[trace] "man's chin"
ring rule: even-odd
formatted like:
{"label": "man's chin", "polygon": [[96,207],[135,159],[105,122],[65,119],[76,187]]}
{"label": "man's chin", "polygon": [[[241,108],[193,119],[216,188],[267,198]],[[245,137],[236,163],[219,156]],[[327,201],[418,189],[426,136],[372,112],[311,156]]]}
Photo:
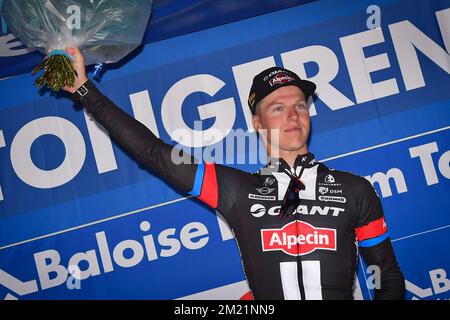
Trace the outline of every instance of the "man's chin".
{"label": "man's chin", "polygon": [[290,144],[285,146],[281,146],[280,149],[280,150],[289,152],[304,153],[305,153],[304,150],[306,150],[306,144],[304,143],[300,143],[298,144]]}

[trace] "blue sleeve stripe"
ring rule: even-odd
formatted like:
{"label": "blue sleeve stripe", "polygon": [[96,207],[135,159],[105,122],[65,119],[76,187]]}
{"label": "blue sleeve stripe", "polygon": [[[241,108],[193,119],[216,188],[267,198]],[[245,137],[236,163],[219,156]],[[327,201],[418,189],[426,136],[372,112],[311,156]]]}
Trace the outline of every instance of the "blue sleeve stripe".
{"label": "blue sleeve stripe", "polygon": [[202,162],[197,165],[197,169],[195,178],[193,188],[189,193],[194,196],[197,197],[201,194],[201,190],[203,182],[205,167],[204,163]]}
{"label": "blue sleeve stripe", "polygon": [[377,237],[365,240],[358,243],[359,246],[362,247],[370,247],[376,245],[380,243],[389,237],[389,233],[387,232]]}

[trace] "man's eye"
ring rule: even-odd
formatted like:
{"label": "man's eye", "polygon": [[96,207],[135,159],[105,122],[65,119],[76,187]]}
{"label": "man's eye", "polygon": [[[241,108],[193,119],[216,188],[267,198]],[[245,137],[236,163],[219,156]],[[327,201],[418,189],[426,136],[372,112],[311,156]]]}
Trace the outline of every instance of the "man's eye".
{"label": "man's eye", "polygon": [[283,107],[281,106],[274,106],[272,109],[272,111],[282,111]]}
{"label": "man's eye", "polygon": [[302,110],[307,109],[306,105],[304,104],[300,104],[296,106],[297,109],[301,109]]}

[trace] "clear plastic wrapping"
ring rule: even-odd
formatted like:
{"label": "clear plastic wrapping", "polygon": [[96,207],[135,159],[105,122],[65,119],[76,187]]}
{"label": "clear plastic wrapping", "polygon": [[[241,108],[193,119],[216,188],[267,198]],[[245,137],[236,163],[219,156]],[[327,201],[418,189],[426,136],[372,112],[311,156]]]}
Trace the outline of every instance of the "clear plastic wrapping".
{"label": "clear plastic wrapping", "polygon": [[152,0],[3,0],[2,14],[10,29],[20,40],[26,46],[31,49],[35,49],[47,54],[53,50],[62,49],[69,47],[79,47],[84,56],[87,65],[95,63],[116,63],[140,45],[151,13]]}

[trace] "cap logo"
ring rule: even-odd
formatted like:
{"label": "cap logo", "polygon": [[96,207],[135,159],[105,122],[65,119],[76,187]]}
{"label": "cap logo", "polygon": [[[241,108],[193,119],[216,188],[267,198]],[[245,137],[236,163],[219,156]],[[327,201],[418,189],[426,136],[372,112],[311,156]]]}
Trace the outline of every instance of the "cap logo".
{"label": "cap logo", "polygon": [[285,72],[284,70],[280,69],[276,70],[275,70],[269,73],[269,75],[265,76],[263,80],[266,81],[271,77],[276,74],[283,72]]}
{"label": "cap logo", "polygon": [[255,99],[256,93],[252,93],[249,98],[248,100],[250,105],[253,107],[253,105],[255,101]]}
{"label": "cap logo", "polygon": [[277,74],[276,76],[269,81],[270,86],[274,86],[274,85],[287,83],[295,80],[294,78],[286,74]]}

